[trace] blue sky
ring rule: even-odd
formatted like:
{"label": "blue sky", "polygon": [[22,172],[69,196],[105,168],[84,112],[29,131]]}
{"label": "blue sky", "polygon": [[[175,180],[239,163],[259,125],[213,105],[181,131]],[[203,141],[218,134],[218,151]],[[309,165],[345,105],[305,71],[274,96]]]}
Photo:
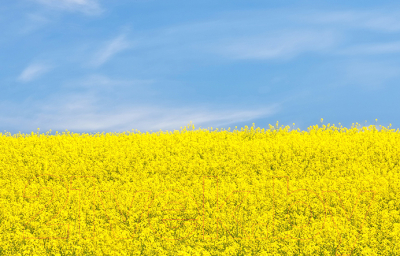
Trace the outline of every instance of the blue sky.
{"label": "blue sky", "polygon": [[53,134],[67,130],[80,133],[139,131],[178,130],[192,121],[196,128],[238,128],[255,123],[255,127],[266,128],[277,123],[305,130],[310,126],[323,123],[350,128],[353,123],[371,125],[375,124],[396,129],[400,127],[400,100],[400,5],[392,1],[313,1],[193,0],[189,1],[161,0],[17,0],[3,2],[0,6],[0,131],[14,133],[48,132],[51,128]]}

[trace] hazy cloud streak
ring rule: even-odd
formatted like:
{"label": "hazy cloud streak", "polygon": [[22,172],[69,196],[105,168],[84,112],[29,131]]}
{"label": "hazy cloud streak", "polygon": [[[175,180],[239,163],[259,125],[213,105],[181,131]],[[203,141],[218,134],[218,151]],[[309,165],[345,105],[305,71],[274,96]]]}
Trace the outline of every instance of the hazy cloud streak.
{"label": "hazy cloud streak", "polygon": [[370,55],[381,54],[396,53],[400,53],[400,42],[393,42],[391,43],[380,43],[364,45],[357,45],[346,48],[338,51],[339,54],[350,55]]}
{"label": "hazy cloud streak", "polygon": [[32,64],[25,68],[20,75],[17,80],[23,82],[28,82],[38,78],[39,77],[48,71],[49,71],[50,67],[40,64]]}
{"label": "hazy cloud streak", "polygon": [[66,10],[71,11],[79,11],[84,13],[88,15],[92,15],[101,14],[103,11],[101,7],[99,5],[96,0],[36,0],[37,2],[53,8]]}
{"label": "hazy cloud streak", "polygon": [[364,28],[384,32],[396,32],[400,31],[400,12],[397,12],[377,9],[373,11],[356,11],[352,10],[348,11],[334,11],[328,12],[324,11],[314,12],[310,12],[305,14],[301,14],[295,15],[305,23],[309,22],[314,24],[323,25],[343,25],[345,29]]}
{"label": "hazy cloud streak", "polygon": [[271,59],[280,58],[287,59],[306,51],[312,51],[316,52],[325,50],[335,45],[337,38],[333,33],[328,32],[306,31],[292,31],[288,32],[280,33],[278,35],[274,34],[266,36],[256,36],[237,39],[226,42],[226,45],[219,45],[219,52],[228,57],[236,59]]}
{"label": "hazy cloud streak", "polygon": [[104,63],[108,61],[111,57],[119,52],[129,48],[131,46],[129,42],[126,41],[125,36],[126,35],[120,35],[109,43],[102,49],[98,52],[92,62],[92,64],[96,67],[103,65]]}
{"label": "hazy cloud streak", "polygon": [[[60,98],[56,95],[44,102],[36,102],[33,104],[29,101],[14,107],[12,113],[8,116],[0,116],[0,120],[7,120],[10,125],[24,127],[28,130],[35,130],[39,126],[43,132],[51,129],[54,131],[65,131],[65,129],[78,132],[91,132],[114,131],[120,132],[129,131],[133,129],[152,131],[172,129],[182,126],[186,126],[191,120],[197,127],[208,125],[214,126],[246,121],[269,116],[276,114],[279,110],[281,103],[276,103],[256,109],[218,109],[214,106],[189,106],[185,108],[149,105],[135,105],[127,104],[118,106],[116,109],[110,110],[103,104],[102,97],[98,97],[94,92],[90,91],[85,93],[69,93]],[[28,103],[31,109],[27,112],[22,111]]]}

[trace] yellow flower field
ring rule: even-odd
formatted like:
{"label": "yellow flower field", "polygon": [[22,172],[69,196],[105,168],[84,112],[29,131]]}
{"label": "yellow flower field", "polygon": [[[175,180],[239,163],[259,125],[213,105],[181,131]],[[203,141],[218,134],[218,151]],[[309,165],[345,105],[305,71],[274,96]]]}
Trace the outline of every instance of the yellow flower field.
{"label": "yellow flower field", "polygon": [[278,127],[278,123],[267,130],[253,127],[239,130],[197,129],[191,124],[180,131],[151,133],[132,132],[100,134],[75,134],[67,131],[60,134],[0,134],[0,255],[400,255],[400,162],[400,133],[385,127],[378,131],[375,126],[346,128],[331,126],[314,126],[305,131]]}

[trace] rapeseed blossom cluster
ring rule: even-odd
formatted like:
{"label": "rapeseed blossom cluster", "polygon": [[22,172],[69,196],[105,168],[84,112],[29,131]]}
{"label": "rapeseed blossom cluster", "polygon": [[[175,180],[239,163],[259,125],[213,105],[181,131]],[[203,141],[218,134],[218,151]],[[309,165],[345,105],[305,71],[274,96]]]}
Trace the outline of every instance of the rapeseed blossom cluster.
{"label": "rapeseed blossom cluster", "polygon": [[268,130],[252,127],[239,130],[195,130],[192,124],[180,131],[151,133],[132,132],[99,134],[76,134],[68,131],[61,134],[0,134],[0,255],[400,255],[400,176],[399,172],[400,150],[400,132],[383,127],[378,131],[375,126],[346,128],[331,126],[314,126],[305,131],[280,127],[270,126]]}

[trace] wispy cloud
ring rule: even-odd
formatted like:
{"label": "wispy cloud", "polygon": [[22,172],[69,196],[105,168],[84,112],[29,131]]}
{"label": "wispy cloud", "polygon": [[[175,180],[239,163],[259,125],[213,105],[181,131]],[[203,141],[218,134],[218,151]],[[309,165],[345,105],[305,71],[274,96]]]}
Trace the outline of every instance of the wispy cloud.
{"label": "wispy cloud", "polygon": [[263,111],[239,111],[241,112],[227,111],[216,111],[199,113],[198,110],[190,109],[184,111],[176,109],[156,108],[132,108],[131,110],[120,113],[111,114],[107,115],[103,114],[88,116],[72,122],[60,124],[60,127],[66,127],[71,124],[77,124],[72,129],[80,130],[87,129],[95,130],[96,129],[113,129],[121,131],[125,131],[135,129],[142,130],[152,130],[154,131],[170,129],[176,129],[181,126],[185,126],[191,121],[198,126],[210,124],[218,125],[246,121],[256,118],[263,117],[273,114],[272,110],[261,112]]}
{"label": "wispy cloud", "polygon": [[396,32],[400,31],[400,13],[397,11],[390,11],[386,9],[376,9],[373,11],[358,11],[354,10],[346,11],[316,11],[310,12],[306,15],[299,14],[298,17],[300,17],[303,22],[309,22],[320,25],[343,25],[345,29],[354,28],[366,28],[372,30],[384,32]]}
{"label": "wispy cloud", "polygon": [[[150,105],[120,105],[115,109],[110,110],[99,96],[92,92],[87,92],[83,93],[68,93],[61,97],[58,95],[44,101],[38,102],[26,102],[22,104],[15,105],[10,116],[0,116],[0,120],[7,120],[8,124],[15,127],[23,127],[27,130],[30,129],[35,132],[37,127],[44,131],[51,130],[61,132],[67,130],[77,132],[94,132],[111,131],[116,132],[131,131],[137,129],[141,131],[152,131],[180,129],[180,127],[186,126],[191,120],[198,127],[206,128],[210,126],[214,127],[261,118],[272,116],[279,112],[280,103],[275,103],[263,107],[250,109],[219,109],[215,106],[195,106],[182,108],[178,107],[158,106],[154,104]],[[30,106],[28,113],[21,110],[27,106]]]}
{"label": "wispy cloud", "polygon": [[121,35],[114,39],[110,42],[106,44],[107,45],[100,50],[99,50],[92,61],[92,64],[96,67],[100,66],[109,60],[111,57],[119,52],[129,48],[132,45],[125,39],[126,35]]}
{"label": "wispy cloud", "polygon": [[84,13],[88,15],[96,15],[100,14],[104,11],[103,10],[100,6],[96,0],[34,0],[37,2],[53,8],[65,10],[70,11],[78,11]]}
{"label": "wispy cloud", "polygon": [[[170,58],[174,61],[184,58],[191,59],[212,59],[212,62],[229,60],[256,59],[264,60],[273,59],[290,59],[305,52],[326,53],[333,49],[344,40],[344,35],[335,29],[306,26],[302,26],[301,16],[296,19],[291,17],[292,12],[276,11],[258,11],[233,12],[210,20],[174,26],[151,31],[151,33],[139,35],[142,39],[139,47],[148,52],[146,56],[150,59]],[[291,21],[287,27],[287,20]]]}
{"label": "wispy cloud", "polygon": [[331,32],[307,31],[285,31],[287,32],[273,33],[266,35],[245,37],[227,41],[224,44],[217,47],[218,51],[225,56],[236,59],[274,59],[279,58],[284,59],[288,59],[304,52],[317,52],[326,50],[335,45],[338,40],[338,36]]}
{"label": "wispy cloud", "polygon": [[39,28],[43,27],[51,22],[49,19],[39,14],[27,14],[27,20],[26,25],[22,27],[20,31],[22,34],[26,34],[34,31],[39,29]]}
{"label": "wispy cloud", "polygon": [[224,125],[239,122],[243,122],[262,117],[267,117],[276,113],[276,106],[272,106],[259,110],[244,110],[238,111],[232,110],[228,111],[224,110],[201,111],[197,108],[186,108],[188,109],[177,108],[141,106],[121,110],[115,113],[103,113],[99,114],[93,113],[85,113],[70,115],[64,115],[62,118],[58,115],[47,116],[48,121],[53,120],[46,124],[47,127],[51,125],[54,129],[64,129],[66,128],[76,130],[97,131],[101,130],[126,131],[130,131],[134,129],[150,131],[177,129],[177,127],[186,126],[191,120],[196,126],[213,125]]}
{"label": "wispy cloud", "polygon": [[153,79],[125,79],[123,80],[110,78],[104,75],[100,74],[93,74],[81,79],[73,80],[64,86],[68,88],[77,87],[91,89],[117,89],[119,90],[123,88],[127,88],[134,89],[131,87],[136,86],[149,85],[154,83],[156,81]]}
{"label": "wispy cloud", "polygon": [[[400,13],[386,9],[335,11],[313,9],[309,10],[278,9],[274,10],[254,10],[227,12],[211,20],[185,24],[154,30],[147,34],[138,35],[142,37],[139,47],[146,52],[146,61],[168,58],[164,63],[177,62],[183,59],[204,59],[214,62],[230,60],[290,60],[305,53],[314,53],[331,55],[340,54],[344,55],[357,54],[376,54],[395,53],[400,51],[400,42],[365,45],[358,45],[357,38],[353,37],[355,32],[362,33],[367,30],[387,33],[400,31]],[[150,64],[160,66],[160,62]],[[162,71],[162,66],[157,69]]]}
{"label": "wispy cloud", "polygon": [[352,46],[338,51],[336,52],[340,54],[351,55],[366,55],[383,54],[396,53],[400,53],[400,42],[393,42],[389,43],[378,43],[372,44],[358,45]]}
{"label": "wispy cloud", "polygon": [[23,82],[28,82],[38,78],[39,77],[50,70],[50,67],[46,65],[34,63],[25,68],[16,80]]}
{"label": "wispy cloud", "polygon": [[396,64],[385,62],[379,61],[381,62],[374,61],[374,62],[362,60],[363,61],[353,61],[345,65],[345,78],[344,84],[349,85],[355,85],[365,89],[370,90],[378,89],[385,85],[389,80],[400,76],[400,67]]}

